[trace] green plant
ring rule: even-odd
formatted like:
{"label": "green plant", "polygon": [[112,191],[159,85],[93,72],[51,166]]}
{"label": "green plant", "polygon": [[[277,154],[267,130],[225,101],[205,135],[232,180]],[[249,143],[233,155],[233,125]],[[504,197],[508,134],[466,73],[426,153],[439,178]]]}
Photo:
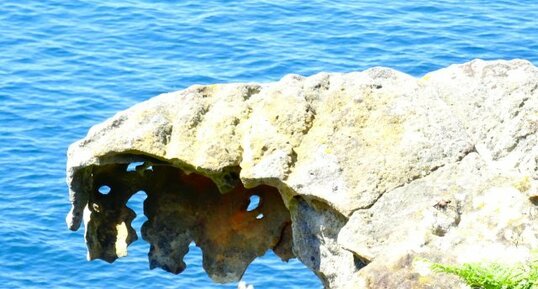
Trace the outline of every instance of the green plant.
{"label": "green plant", "polygon": [[510,266],[497,263],[481,264],[483,263],[467,263],[460,266],[450,265],[435,263],[430,266],[435,272],[442,272],[456,275],[463,279],[467,284],[473,288],[488,289],[538,289],[538,261],[536,259],[527,264],[520,263]]}

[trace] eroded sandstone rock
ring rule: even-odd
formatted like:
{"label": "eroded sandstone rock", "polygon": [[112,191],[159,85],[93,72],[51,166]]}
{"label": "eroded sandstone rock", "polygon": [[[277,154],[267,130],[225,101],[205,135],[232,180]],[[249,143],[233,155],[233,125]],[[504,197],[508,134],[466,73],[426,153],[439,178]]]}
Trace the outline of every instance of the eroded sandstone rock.
{"label": "eroded sandstone rock", "polygon": [[[377,68],[351,73],[322,73],[309,77],[290,75],[273,84],[222,84],[191,87],[185,90],[161,95],[139,104],[92,128],[86,137],[69,148],[67,173],[72,209],[67,218],[69,229],[76,230],[84,218],[89,259],[99,258],[110,262],[127,254],[127,246],[138,237],[130,224],[135,215],[126,205],[128,199],[139,190],[147,193],[143,212],[148,218],[142,229],[142,237],[151,244],[149,256],[151,268],[158,267],[179,274],[186,266],[182,260],[192,240],[202,249],[204,268],[216,282],[237,281],[253,259],[272,248],[284,261],[295,256],[317,274],[327,288],[466,288],[457,278],[430,272],[423,259],[440,262],[494,261],[509,262],[529,260],[532,250],[538,249],[538,69],[527,61],[475,61],[435,71],[419,79],[387,68]],[[253,211],[248,205],[252,196],[258,196],[261,202]]]}

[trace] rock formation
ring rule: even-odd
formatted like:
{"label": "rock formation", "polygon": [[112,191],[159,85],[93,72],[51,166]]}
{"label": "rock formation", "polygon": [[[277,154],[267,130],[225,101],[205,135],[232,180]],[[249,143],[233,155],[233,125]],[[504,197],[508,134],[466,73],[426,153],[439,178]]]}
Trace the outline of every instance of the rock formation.
{"label": "rock formation", "polygon": [[275,83],[196,85],[182,91],[160,95],[133,107],[92,128],[86,137],[70,146],[68,153],[67,176],[72,207],[67,219],[68,227],[75,231],[84,219],[89,260],[99,258],[110,262],[127,254],[127,246],[138,238],[131,224],[135,214],[125,203],[137,191],[145,191],[144,214],[149,218],[142,228],[142,237],[150,243],[149,261],[151,268],[157,267],[178,274],[186,267],[182,259],[192,241],[203,250],[203,267],[216,282],[237,281],[253,259],[271,249],[284,260],[297,257],[320,278],[326,288],[466,288],[456,277],[431,272],[423,260],[456,264],[471,261],[524,262],[538,246],[538,69],[526,61],[474,61],[429,73],[420,79],[386,68],[374,68],[361,72],[343,73],[321,73],[308,77],[289,75]]}

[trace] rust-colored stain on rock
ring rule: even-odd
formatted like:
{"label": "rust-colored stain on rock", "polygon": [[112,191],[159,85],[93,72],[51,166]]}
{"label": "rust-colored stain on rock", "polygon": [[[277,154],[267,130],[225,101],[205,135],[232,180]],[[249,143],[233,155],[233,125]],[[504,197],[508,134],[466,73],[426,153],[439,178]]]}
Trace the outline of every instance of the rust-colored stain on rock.
{"label": "rust-colored stain on rock", "polygon": [[[276,188],[262,185],[248,190],[240,183],[228,193],[222,194],[212,180],[199,174],[185,172],[178,168],[167,165],[155,165],[144,171],[127,171],[127,165],[116,165],[93,167],[94,180],[93,191],[89,198],[88,208],[91,216],[87,225],[89,229],[86,236],[91,259],[99,258],[111,262],[122,255],[126,248],[120,248],[122,243],[127,245],[137,239],[135,230],[130,225],[136,214],[126,204],[129,198],[135,193],[141,190],[146,192],[147,198],[144,204],[144,213],[148,218],[142,228],[142,237],[151,244],[149,255],[151,269],[158,267],[176,274],[181,272],[187,267],[182,259],[187,252],[189,244],[193,241],[203,250],[203,267],[216,282],[224,282],[238,280],[252,261],[257,257],[262,255],[269,249],[273,249],[284,260],[291,258],[290,216]],[[125,222],[128,229],[128,235],[125,240],[119,240],[117,226]],[[109,188],[109,192],[104,193],[99,190],[104,186]],[[249,204],[254,195],[259,203]]]}

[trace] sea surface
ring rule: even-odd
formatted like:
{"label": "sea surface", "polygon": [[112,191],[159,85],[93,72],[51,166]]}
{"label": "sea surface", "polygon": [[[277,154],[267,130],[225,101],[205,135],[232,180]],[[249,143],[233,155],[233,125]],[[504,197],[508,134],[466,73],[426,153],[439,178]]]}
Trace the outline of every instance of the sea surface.
{"label": "sea surface", "polygon": [[[214,1],[153,1],[1,0],[0,5],[0,288],[236,288],[236,284],[220,285],[212,283],[202,269],[200,250],[193,245],[186,259],[189,268],[178,276],[159,270],[149,270],[147,259],[148,244],[140,240],[131,245],[128,256],[110,264],[100,261],[87,262],[82,228],[76,232],[67,231],[64,219],[69,207],[65,177],[66,150],[69,144],[83,137],[91,126],[136,103],[161,93],[182,89],[191,85],[229,82],[274,81],[289,73],[311,75],[321,71],[350,72],[376,66],[387,66],[418,76],[453,63],[461,63],[475,58],[498,59],[524,58],[538,65],[538,1],[413,1],[319,1]],[[250,265],[243,279],[257,288],[321,288],[321,282],[296,259],[285,264],[270,252]],[[129,205],[139,213],[134,226],[138,228],[145,218],[141,213],[143,196],[136,195]]]}

